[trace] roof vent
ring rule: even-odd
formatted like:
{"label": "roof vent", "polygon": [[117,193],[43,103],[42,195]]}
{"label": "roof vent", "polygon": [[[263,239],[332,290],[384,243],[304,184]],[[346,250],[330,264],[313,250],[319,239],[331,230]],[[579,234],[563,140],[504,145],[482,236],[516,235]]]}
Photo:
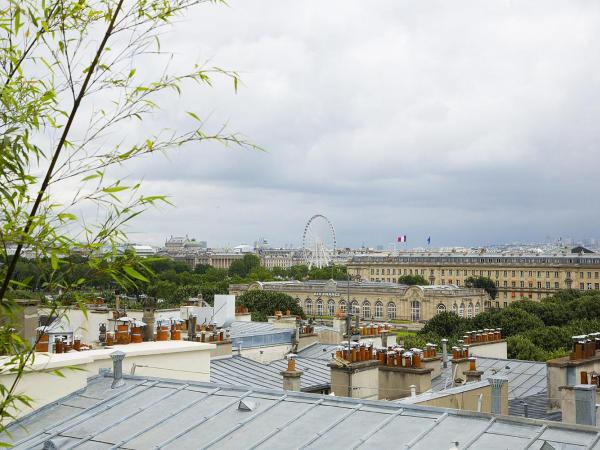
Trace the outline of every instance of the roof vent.
{"label": "roof vent", "polygon": [[240,400],[240,401],[238,405],[238,410],[241,411],[253,411],[256,407],[256,402],[244,399]]}
{"label": "roof vent", "polygon": [[43,450],[58,450],[58,448],[56,444],[51,440],[46,440],[48,441],[45,441],[43,446]]}

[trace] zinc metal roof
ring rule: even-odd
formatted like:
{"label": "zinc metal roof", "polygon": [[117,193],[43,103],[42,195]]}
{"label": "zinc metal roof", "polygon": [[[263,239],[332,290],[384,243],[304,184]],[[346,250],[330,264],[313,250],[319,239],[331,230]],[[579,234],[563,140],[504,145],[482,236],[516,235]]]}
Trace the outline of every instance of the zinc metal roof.
{"label": "zinc metal roof", "polygon": [[[542,362],[481,357],[477,357],[477,369],[484,371],[482,379],[494,376],[501,376],[508,379],[509,399],[518,399],[541,393],[547,389],[547,379],[546,381],[547,369],[546,364]],[[441,375],[432,380],[432,390],[437,391],[452,385],[452,365],[449,360],[447,369],[442,369]]]}
{"label": "zinc metal roof", "polygon": [[[600,432],[597,428],[508,417],[495,417],[485,414],[395,403],[272,390],[127,376],[125,386],[110,390],[111,378],[98,376],[90,380],[87,388],[31,413],[9,427],[16,449],[41,449],[49,439],[59,449],[196,449],[200,448],[237,449],[241,448],[284,449],[313,448],[336,449],[377,448],[448,449],[457,440],[461,448],[480,449],[539,449],[547,443],[556,449],[600,449]],[[241,400],[247,407],[240,409]]]}
{"label": "zinc metal roof", "polygon": [[285,332],[291,333],[294,330],[290,330],[281,328],[275,328],[273,324],[268,322],[240,321],[233,321],[230,326],[230,330],[231,338],[235,338],[262,335],[273,334]]}
{"label": "zinc metal roof", "polygon": [[[287,369],[287,360],[274,361],[268,364],[262,364],[250,359],[238,356],[234,356],[230,358],[211,360],[211,367],[210,372],[211,382],[232,385],[277,389],[281,389],[283,377],[280,372]],[[328,387],[330,383],[330,368],[320,360],[296,358],[296,368],[304,372],[301,378],[301,390],[306,391],[313,391]]]}
{"label": "zinc metal roof", "polygon": [[315,343],[299,351],[297,354],[299,358],[306,358],[319,359],[328,362],[332,359],[331,354],[335,352],[336,348],[340,345],[334,344],[336,345],[327,344]]}

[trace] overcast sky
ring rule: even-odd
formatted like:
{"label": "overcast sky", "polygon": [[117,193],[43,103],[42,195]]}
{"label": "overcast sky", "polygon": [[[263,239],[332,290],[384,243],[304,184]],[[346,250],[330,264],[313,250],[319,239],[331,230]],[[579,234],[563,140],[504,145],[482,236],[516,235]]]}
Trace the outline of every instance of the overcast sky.
{"label": "overcast sky", "polygon": [[129,176],[144,179],[145,192],[168,194],[176,207],[151,211],[129,229],[132,241],[160,244],[171,233],[207,240],[210,246],[246,244],[264,236],[274,245],[300,244],[304,223],[316,213],[327,215],[335,226],[339,245],[350,246],[385,244],[406,233],[410,245],[421,246],[430,235],[433,245],[474,245],[498,242],[542,240],[547,236],[599,236],[598,184],[600,117],[600,1],[476,1],[230,0],[230,6],[201,5],[193,10],[165,36],[165,47],[176,52],[175,62],[196,61],[239,71],[244,82],[236,95],[228,82],[217,82],[213,89],[191,86],[182,98],[169,99],[162,113],[183,127],[190,125],[184,111],[194,110],[215,125],[224,123],[267,151],[257,152],[207,144],[137,162],[126,169]]}

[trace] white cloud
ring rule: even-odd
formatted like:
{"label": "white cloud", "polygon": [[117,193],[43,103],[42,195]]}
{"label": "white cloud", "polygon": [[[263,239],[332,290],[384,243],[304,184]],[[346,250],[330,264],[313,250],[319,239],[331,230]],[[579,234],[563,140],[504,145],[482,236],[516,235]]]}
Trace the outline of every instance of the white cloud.
{"label": "white cloud", "polygon": [[133,236],[142,242],[173,233],[188,233],[213,245],[251,241],[262,235],[279,244],[300,241],[303,222],[316,213],[328,214],[338,229],[338,242],[347,245],[389,243],[398,232],[425,237],[431,234],[439,244],[462,244],[542,238],[546,235],[593,235],[599,215],[593,208],[600,116],[599,54],[600,4],[593,2],[514,1],[353,1],[233,0],[230,7],[202,5],[191,12],[165,37],[163,47],[176,51],[174,67],[196,61],[240,71],[244,82],[237,95],[224,79],[210,89],[191,86],[182,98],[166,98],[160,123],[188,124],[187,109],[199,112],[215,126],[225,122],[268,150],[264,153],[225,149],[213,144],[187,149],[171,156],[146,159],[127,168],[129,175],[145,179],[145,190],[169,194],[178,207],[150,214],[135,223]]}

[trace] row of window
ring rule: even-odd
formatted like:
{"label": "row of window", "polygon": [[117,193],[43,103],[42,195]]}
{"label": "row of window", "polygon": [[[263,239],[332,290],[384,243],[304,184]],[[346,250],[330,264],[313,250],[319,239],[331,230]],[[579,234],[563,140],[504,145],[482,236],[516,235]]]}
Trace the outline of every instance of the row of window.
{"label": "row of window", "polygon": [[[352,314],[362,314],[363,318],[367,319],[371,318],[384,319],[384,304],[380,301],[376,301],[374,307],[374,316],[371,315],[371,303],[366,300],[362,303],[362,309],[358,301],[354,300],[350,304]],[[325,306],[327,309],[327,315],[333,316],[336,312],[336,302],[330,299],[326,304],[320,299],[315,302],[315,308],[314,313],[319,316],[325,315]],[[419,301],[414,300],[410,302],[410,317],[411,321],[419,321],[421,318],[421,305]],[[474,305],[469,302],[466,307],[466,317],[470,318],[480,313],[480,303],[478,302]],[[396,304],[393,302],[388,302],[387,307],[387,320],[396,319]],[[452,306],[452,311],[461,317],[465,317],[465,303],[458,305],[455,302]],[[313,302],[310,298],[304,301],[304,309],[307,315],[313,315]],[[344,314],[347,310],[347,302],[343,300],[339,304],[339,308]],[[446,306],[440,302],[436,308],[436,312],[439,313],[446,311]]]}
{"label": "row of window", "polygon": [[[560,278],[560,272],[556,271],[552,272],[548,271],[544,272],[540,271],[518,271],[514,270],[510,271],[506,270],[503,271],[495,270],[496,271],[488,270],[445,269],[441,269],[441,276],[454,276],[484,276],[491,277],[495,275],[495,278],[500,277],[500,273],[503,272],[503,277],[508,277],[510,272],[512,278],[519,276],[520,278],[537,276],[537,278],[551,278],[551,274],[555,278]],[[371,275],[425,275],[427,269],[414,269],[414,274],[412,269],[404,269],[386,268],[388,269],[371,268]],[[581,271],[579,274],[579,279],[589,278],[600,279],[600,272],[594,272],[590,271],[586,272]],[[572,272],[566,271],[566,278],[571,278]],[[434,270],[430,269],[429,272],[430,276],[435,276]]]}
{"label": "row of window", "polygon": [[[514,257],[492,258],[470,257],[443,257],[435,256],[433,257],[395,257],[386,259],[390,262],[403,262],[408,263],[425,262],[438,264],[444,262],[457,264],[462,263],[476,264],[485,263],[508,264],[508,263],[547,264],[600,264],[600,258],[573,257],[569,258],[545,257]],[[381,257],[360,257],[353,257],[353,262],[359,263],[364,262],[381,262]]]}

